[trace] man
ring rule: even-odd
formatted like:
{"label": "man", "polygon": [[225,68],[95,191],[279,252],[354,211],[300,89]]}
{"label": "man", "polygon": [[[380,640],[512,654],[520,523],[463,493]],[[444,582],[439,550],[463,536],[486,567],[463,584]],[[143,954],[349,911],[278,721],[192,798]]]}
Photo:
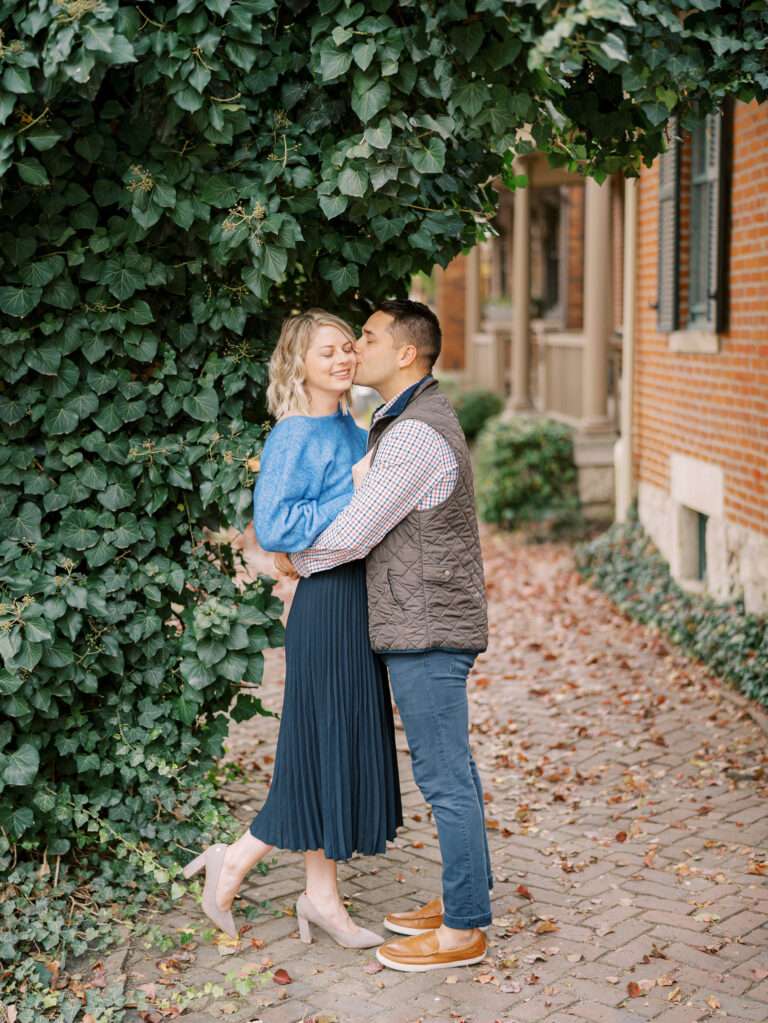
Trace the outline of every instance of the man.
{"label": "man", "polygon": [[352,501],[308,550],[290,556],[300,575],[309,575],[355,559],[366,558],[370,637],[373,648],[383,657],[411,752],[414,777],[426,801],[432,805],[443,861],[443,896],[409,913],[387,915],[384,926],[404,937],[383,944],[376,955],[384,966],[410,972],[469,965],[484,958],[487,945],[483,930],[491,921],[489,890],[493,884],[485,827],[482,786],[468,743],[467,677],[477,654],[487,647],[487,608],[469,452],[457,418],[430,372],[441,350],[441,332],[436,316],[423,304],[410,301],[386,301],[368,318],[356,347],[358,364],[354,382],[377,389],[385,403],[374,413],[366,458],[356,471],[358,489]]}

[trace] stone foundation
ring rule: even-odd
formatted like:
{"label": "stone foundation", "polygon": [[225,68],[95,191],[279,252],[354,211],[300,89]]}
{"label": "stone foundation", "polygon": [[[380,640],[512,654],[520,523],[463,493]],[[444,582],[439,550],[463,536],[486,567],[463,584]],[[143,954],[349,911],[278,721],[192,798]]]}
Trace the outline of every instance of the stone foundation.
{"label": "stone foundation", "polygon": [[[673,577],[684,587],[705,592],[719,601],[742,599],[748,612],[760,615],[768,614],[768,538],[742,526],[728,522],[724,517],[722,468],[681,455],[672,455],[670,465],[671,493],[647,482],[640,482],[638,488],[638,509],[641,523],[669,564]],[[698,529],[697,512],[707,515],[706,534],[706,578],[702,582],[695,577],[698,554]]]}

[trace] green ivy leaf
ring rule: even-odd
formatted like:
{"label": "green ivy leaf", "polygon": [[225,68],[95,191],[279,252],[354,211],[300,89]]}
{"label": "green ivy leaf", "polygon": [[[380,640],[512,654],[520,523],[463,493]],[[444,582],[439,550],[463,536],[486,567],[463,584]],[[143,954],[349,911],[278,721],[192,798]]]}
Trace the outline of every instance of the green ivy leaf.
{"label": "green ivy leaf", "polygon": [[422,174],[441,174],[445,167],[446,149],[445,143],[440,138],[432,137],[427,142],[425,146],[418,150],[409,152],[411,162],[415,170]]}
{"label": "green ivy leaf", "polygon": [[392,90],[387,82],[379,81],[369,89],[361,95],[353,94],[351,100],[351,104],[354,111],[365,124],[374,118],[389,102]]}
{"label": "green ivy leaf", "polygon": [[24,744],[15,751],[5,756],[5,765],[2,776],[5,783],[14,786],[22,786],[31,784],[38,772],[40,760],[38,750],[30,744]]}
{"label": "green ivy leaf", "polygon": [[0,287],[0,310],[12,316],[21,318],[29,314],[38,304],[42,296],[42,289],[38,287],[24,287],[20,285]]}
{"label": "green ivy leaf", "polygon": [[201,422],[208,423],[215,422],[219,409],[219,401],[216,392],[211,388],[205,388],[185,398],[183,402],[183,408],[193,418]]}
{"label": "green ivy leaf", "polygon": [[343,195],[353,197],[363,197],[368,186],[368,176],[365,170],[352,167],[347,167],[339,174],[338,181],[338,186],[339,190]]}

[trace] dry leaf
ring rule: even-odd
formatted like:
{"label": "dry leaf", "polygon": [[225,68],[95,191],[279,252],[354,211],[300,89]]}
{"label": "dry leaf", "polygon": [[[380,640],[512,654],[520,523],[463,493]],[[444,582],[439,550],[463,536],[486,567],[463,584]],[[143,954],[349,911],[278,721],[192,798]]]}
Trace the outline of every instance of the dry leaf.
{"label": "dry leaf", "polygon": [[668,994],[667,999],[668,1001],[678,1003],[682,1001],[682,992],[680,987],[676,987]]}
{"label": "dry leaf", "polygon": [[450,975],[445,978],[445,983],[453,985],[457,983],[459,979],[457,975]]}
{"label": "dry leaf", "polygon": [[534,929],[535,933],[539,934],[552,933],[559,930],[559,926],[552,920],[543,920],[538,923]]}
{"label": "dry leaf", "polygon": [[629,997],[634,998],[640,997],[642,995],[642,991],[640,985],[635,981],[630,981],[627,985],[627,990]]}
{"label": "dry leaf", "polygon": [[516,894],[520,895],[520,896],[529,900],[533,901],[533,897],[527,887],[523,884],[519,884],[515,890]]}
{"label": "dry leaf", "polygon": [[377,974],[383,970],[383,966],[377,961],[372,961],[367,963],[364,967],[364,972],[367,974]]}
{"label": "dry leaf", "polygon": [[486,984],[492,982],[495,978],[494,974],[490,973],[485,974],[481,974],[474,977],[475,981],[481,984]]}
{"label": "dry leaf", "polygon": [[260,460],[258,457],[254,457],[247,460],[247,464],[248,468],[251,472],[258,473],[260,470]]}
{"label": "dry leaf", "polygon": [[614,985],[619,983],[620,979],[618,976],[609,976],[605,978],[607,982]]}
{"label": "dry leaf", "polygon": [[658,978],[656,982],[658,986],[663,987],[668,987],[674,985],[674,978],[670,975],[663,975]]}
{"label": "dry leaf", "polygon": [[707,1005],[714,1010],[720,1008],[720,1003],[716,996],[710,994],[705,1000]]}
{"label": "dry leaf", "polygon": [[615,836],[615,840],[621,843],[626,842],[628,836],[626,831],[619,831]]}
{"label": "dry leaf", "polygon": [[512,981],[501,985],[500,990],[501,993],[520,993],[522,987],[520,983],[516,981]]}
{"label": "dry leaf", "polygon": [[292,979],[285,969],[280,968],[274,972],[273,979],[277,984],[284,985],[292,983]]}

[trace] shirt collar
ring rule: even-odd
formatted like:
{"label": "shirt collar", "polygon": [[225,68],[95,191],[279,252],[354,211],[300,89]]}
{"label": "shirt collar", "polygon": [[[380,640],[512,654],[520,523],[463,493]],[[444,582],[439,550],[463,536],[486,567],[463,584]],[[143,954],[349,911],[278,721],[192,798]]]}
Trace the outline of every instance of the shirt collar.
{"label": "shirt collar", "polygon": [[427,381],[433,379],[431,374],[427,374],[417,382],[407,387],[402,390],[387,402],[378,407],[374,412],[371,421],[371,425],[375,424],[378,420],[386,416],[393,417],[399,416],[405,408],[415,392],[419,388]]}

